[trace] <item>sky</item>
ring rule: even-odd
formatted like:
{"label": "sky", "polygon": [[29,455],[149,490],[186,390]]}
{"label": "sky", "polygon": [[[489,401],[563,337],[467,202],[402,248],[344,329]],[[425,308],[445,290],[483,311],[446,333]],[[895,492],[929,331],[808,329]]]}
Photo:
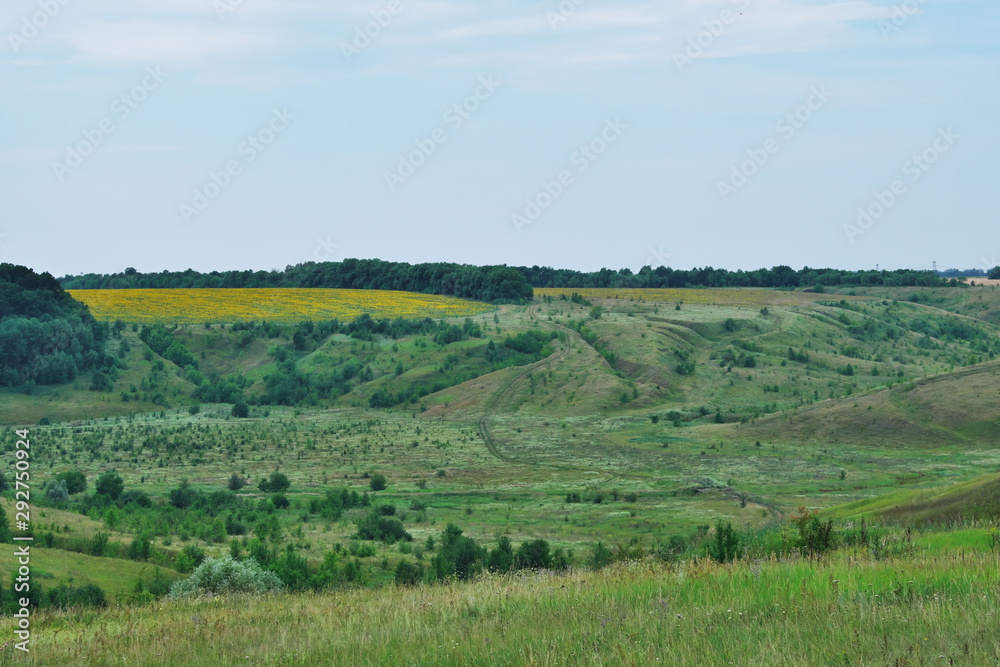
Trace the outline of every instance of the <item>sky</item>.
{"label": "sky", "polygon": [[0,11],[0,259],[60,275],[90,272],[259,269],[348,258],[548,266],[586,270],[656,266],[750,269],[779,265],[847,268],[988,268],[1000,263],[997,210],[1000,3],[993,0],[530,0],[323,2],[316,0],[5,0]]}

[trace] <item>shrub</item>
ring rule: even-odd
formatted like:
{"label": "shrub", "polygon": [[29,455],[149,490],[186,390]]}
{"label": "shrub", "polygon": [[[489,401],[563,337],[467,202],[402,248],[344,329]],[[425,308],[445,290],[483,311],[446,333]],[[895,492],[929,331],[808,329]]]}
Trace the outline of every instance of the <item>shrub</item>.
{"label": "shrub", "polygon": [[602,542],[598,542],[592,549],[589,559],[589,564],[592,569],[597,570],[602,569],[613,562],[613,557],[612,553]]}
{"label": "shrub", "polygon": [[69,500],[69,494],[66,482],[62,480],[53,479],[48,481],[44,487],[44,493],[47,499],[55,503],[61,503]]}
{"label": "shrub", "polygon": [[119,504],[123,507],[131,504],[141,508],[147,508],[152,507],[152,500],[145,492],[138,490],[127,490],[119,497]]}
{"label": "shrub", "polygon": [[552,559],[548,542],[543,539],[537,539],[529,542],[522,543],[518,549],[515,558],[515,562],[519,568],[530,569],[546,569],[551,567],[552,563]]}
{"label": "shrub", "polygon": [[272,495],[270,500],[276,509],[285,509],[290,506],[290,502],[287,497],[279,493],[275,493],[277,494]]}
{"label": "shrub", "polygon": [[394,543],[402,540],[411,541],[412,537],[404,528],[402,523],[398,518],[381,516],[376,511],[357,521],[358,530],[357,535],[359,539],[380,541]]}
{"label": "shrub", "polygon": [[231,416],[238,418],[249,418],[249,408],[247,404],[243,401],[237,401],[234,405],[231,412]]}
{"label": "shrub", "polygon": [[272,572],[265,570],[252,559],[236,562],[229,554],[216,558],[207,559],[186,579],[176,582],[170,589],[170,597],[175,598],[193,597],[200,595],[251,594],[264,594],[283,590],[284,586],[278,576]]}
{"label": "shrub", "polygon": [[810,511],[804,507],[800,507],[797,514],[792,515],[791,520],[797,527],[799,535],[796,545],[804,555],[812,557],[820,556],[833,550],[836,546],[837,537],[833,529],[833,522],[830,518],[824,522],[819,519],[816,511]]}
{"label": "shrub", "polygon": [[10,526],[8,517],[4,508],[0,506],[0,543],[11,543],[13,540],[13,536],[10,530]]}
{"label": "shrub", "polygon": [[514,566],[514,553],[512,543],[509,537],[501,535],[498,539],[496,548],[490,551],[488,559],[488,567],[492,572],[506,573],[511,571]]}
{"label": "shrub", "polygon": [[43,597],[42,606],[51,606],[63,609],[78,607],[106,607],[108,603],[103,589],[94,584],[88,584],[76,587],[63,583],[50,590],[44,591],[41,597]]}
{"label": "shrub", "polygon": [[678,562],[689,549],[690,543],[688,539],[679,535],[673,535],[667,542],[658,544],[654,549],[654,555],[664,561],[672,563]]}
{"label": "shrub", "polygon": [[739,555],[741,549],[740,538],[730,521],[718,521],[715,527],[715,533],[712,540],[708,543],[708,552],[711,558],[720,563],[726,563],[735,560]]}
{"label": "shrub", "polygon": [[68,471],[56,475],[55,479],[66,483],[67,492],[71,495],[85,491],[87,483],[85,473],[78,471]]}
{"label": "shrub", "polygon": [[282,493],[286,491],[290,488],[290,481],[288,477],[282,473],[275,471],[270,474],[269,478],[258,483],[260,490],[264,492],[278,493]]}
{"label": "shrub", "polygon": [[369,484],[372,491],[381,491],[387,489],[387,478],[381,473],[373,473],[370,478]]}
{"label": "shrub", "polygon": [[109,470],[100,475],[95,484],[95,489],[98,495],[103,495],[108,497],[112,500],[117,500],[121,495],[124,489],[124,483],[120,475],[115,470]]}
{"label": "shrub", "polygon": [[235,492],[240,490],[246,485],[246,481],[237,473],[233,473],[229,479],[227,485],[228,489]]}
{"label": "shrub", "polygon": [[399,561],[395,573],[395,584],[402,586],[412,586],[418,584],[423,577],[423,569],[420,565],[411,563],[410,561],[404,559]]}

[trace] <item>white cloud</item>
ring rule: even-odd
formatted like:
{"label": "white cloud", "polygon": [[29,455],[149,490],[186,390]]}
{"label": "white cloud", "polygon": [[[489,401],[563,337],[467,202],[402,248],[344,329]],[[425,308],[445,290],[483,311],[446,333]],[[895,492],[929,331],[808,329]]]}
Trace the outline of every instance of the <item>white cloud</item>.
{"label": "white cloud", "polygon": [[156,23],[138,20],[98,23],[65,35],[65,39],[75,50],[75,59],[103,61],[178,62],[189,61],[214,56],[260,50],[269,44],[269,38],[231,30],[225,31],[190,22]]}

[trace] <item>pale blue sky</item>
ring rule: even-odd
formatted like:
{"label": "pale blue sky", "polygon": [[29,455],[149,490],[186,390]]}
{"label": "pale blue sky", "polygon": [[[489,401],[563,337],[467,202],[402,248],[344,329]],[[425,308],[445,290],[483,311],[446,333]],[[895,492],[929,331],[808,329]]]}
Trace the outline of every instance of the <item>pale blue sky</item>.
{"label": "pale blue sky", "polygon": [[[997,185],[1000,2],[985,0],[683,0],[676,2],[608,2],[604,0],[331,2],[298,0],[6,0],[0,12],[0,173],[5,203],[0,221],[0,258],[60,274],[88,271],[277,268],[311,259],[365,258],[547,265],[585,269],[654,266],[751,268],[780,264],[843,268],[998,265]],[[355,39],[367,27],[373,38]]]}

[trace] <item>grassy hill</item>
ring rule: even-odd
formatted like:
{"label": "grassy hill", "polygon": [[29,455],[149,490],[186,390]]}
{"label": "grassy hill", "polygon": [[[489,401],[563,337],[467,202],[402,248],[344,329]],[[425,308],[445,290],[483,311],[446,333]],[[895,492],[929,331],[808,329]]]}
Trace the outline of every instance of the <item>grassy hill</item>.
{"label": "grassy hill", "polygon": [[793,415],[768,416],[742,429],[743,434],[788,442],[834,442],[867,445],[935,448],[972,446],[993,447],[1000,432],[1000,404],[997,400],[1000,363],[989,362],[913,381],[895,387],[866,393],[853,398],[820,402],[797,410]]}
{"label": "grassy hill", "polygon": [[996,520],[1000,515],[1000,474],[992,474],[949,485],[922,489],[908,489],[838,507],[831,510],[831,515],[844,518],[863,517],[910,524],[944,523],[959,523],[972,520]]}

